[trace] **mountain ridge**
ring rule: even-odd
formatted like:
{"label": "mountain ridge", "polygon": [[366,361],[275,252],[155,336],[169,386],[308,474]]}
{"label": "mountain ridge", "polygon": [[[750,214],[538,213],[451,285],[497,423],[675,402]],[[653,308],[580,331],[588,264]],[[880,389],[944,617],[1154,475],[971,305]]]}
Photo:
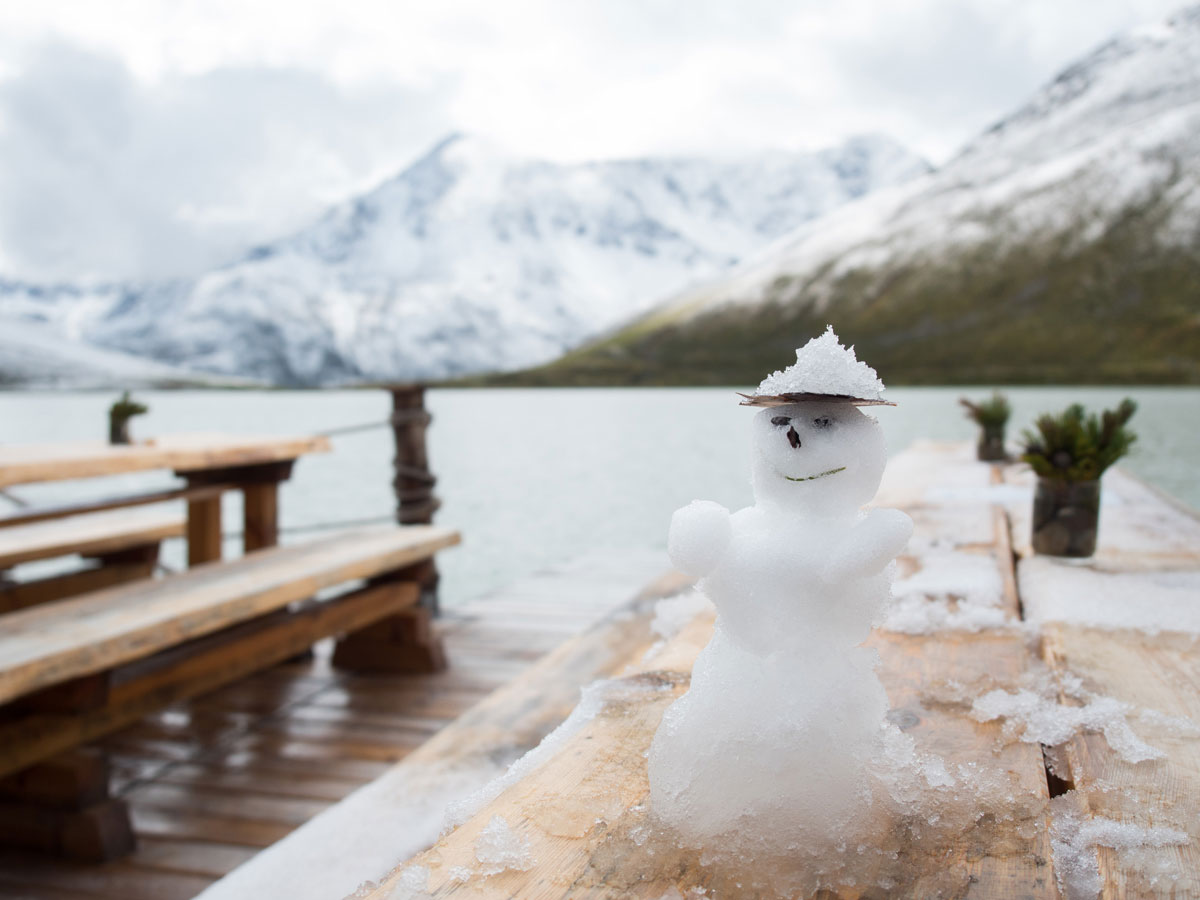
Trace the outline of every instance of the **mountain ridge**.
{"label": "mountain ridge", "polygon": [[986,130],[937,171],[843,205],[705,284],[685,290],[639,319],[543,369],[500,380],[518,383],[754,383],[830,322],[896,383],[1092,381],[1200,383],[1200,326],[1193,287],[1200,279],[1200,8],[1192,6],[1157,27],[1140,29],[1110,41],[1071,65],[1008,116]]}
{"label": "mountain ridge", "polygon": [[809,153],[776,152],[730,163],[691,158],[603,161],[566,165],[515,157],[470,136],[452,135],[372,190],[331,207],[315,222],[194,279],[143,285],[43,288],[11,282],[0,284],[0,306],[5,314],[44,322],[66,336],[204,371],[247,374],[286,384],[316,384],[378,379],[439,377],[489,369],[511,369],[547,360],[677,288],[721,269],[797,224],[879,184],[893,183],[929,169],[924,161],[882,136],[851,139],[839,148]]}

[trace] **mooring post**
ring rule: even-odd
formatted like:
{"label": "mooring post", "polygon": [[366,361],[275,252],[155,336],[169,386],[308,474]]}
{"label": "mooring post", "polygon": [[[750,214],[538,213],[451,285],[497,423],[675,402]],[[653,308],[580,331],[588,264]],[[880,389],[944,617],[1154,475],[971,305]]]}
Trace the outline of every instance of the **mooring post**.
{"label": "mooring post", "polygon": [[[425,385],[421,384],[392,385],[389,389],[392,396],[391,422],[396,447],[394,488],[397,500],[396,517],[400,525],[430,524],[441,502],[434,496],[433,489],[437,479],[429,470],[426,440],[426,430],[433,418],[424,406]],[[438,573],[432,559],[424,567],[421,578],[422,592],[422,604],[436,614],[438,607]]]}

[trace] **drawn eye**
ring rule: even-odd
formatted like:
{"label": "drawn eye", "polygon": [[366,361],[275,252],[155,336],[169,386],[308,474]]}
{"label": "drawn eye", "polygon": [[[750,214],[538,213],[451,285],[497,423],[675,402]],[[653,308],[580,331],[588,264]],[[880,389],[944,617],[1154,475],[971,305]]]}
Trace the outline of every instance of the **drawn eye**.
{"label": "drawn eye", "polygon": [[785,426],[790,424],[791,420],[788,416],[776,416],[771,419],[771,423],[776,426]]}
{"label": "drawn eye", "polygon": [[833,420],[827,416],[823,416],[813,419],[812,423],[815,428],[827,428],[833,425]]}

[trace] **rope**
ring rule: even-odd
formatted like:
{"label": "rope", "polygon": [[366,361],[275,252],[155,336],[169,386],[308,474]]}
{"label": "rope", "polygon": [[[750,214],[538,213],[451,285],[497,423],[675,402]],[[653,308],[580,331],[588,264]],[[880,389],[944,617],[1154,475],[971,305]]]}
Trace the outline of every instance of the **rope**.
{"label": "rope", "polygon": [[380,428],[391,427],[391,422],[385,419],[385,421],[364,423],[348,426],[337,427],[317,432],[317,436],[332,437],[350,434]]}
{"label": "rope", "polygon": [[280,532],[299,533],[386,523],[395,523],[395,514],[389,514],[381,516],[302,525],[297,525],[280,528]]}
{"label": "rope", "polygon": [[346,426],[336,427],[317,432],[317,436],[332,437],[356,433],[375,429],[418,422],[429,424],[432,420],[432,416],[425,409],[418,409],[406,410],[402,409],[392,413],[388,419]]}
{"label": "rope", "polygon": [[[280,526],[277,530],[281,533],[301,533],[388,523],[396,523],[395,514],[390,514],[382,516],[289,526]],[[222,538],[226,540],[239,540],[243,538],[245,532],[239,531],[231,531],[222,533]]]}

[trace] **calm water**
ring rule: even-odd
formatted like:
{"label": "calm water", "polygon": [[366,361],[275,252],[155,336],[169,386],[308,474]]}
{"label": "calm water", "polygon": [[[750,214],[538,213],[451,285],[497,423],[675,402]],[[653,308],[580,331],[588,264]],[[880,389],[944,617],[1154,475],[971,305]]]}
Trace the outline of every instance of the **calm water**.
{"label": "calm water", "polygon": [[[599,549],[663,548],[671,511],[695,498],[712,499],[734,508],[750,503],[748,421],[754,411],[739,407],[730,389],[564,389],[560,390],[438,390],[429,392],[428,404],[436,419],[429,433],[429,451],[443,505],[437,520],[463,530],[464,546],[441,555],[444,601],[451,604],[502,586],[537,569]],[[222,431],[242,433],[302,433],[385,419],[390,400],[383,391],[323,392],[145,392],[152,412],[133,421],[135,438],[182,431]],[[1056,411],[1076,400],[1091,409],[1112,407],[1125,395],[1141,404],[1133,424],[1141,437],[1126,467],[1194,507],[1200,507],[1200,487],[1192,472],[1200,456],[1200,389],[1014,388],[1005,390],[1014,407],[1010,438],[1042,411]],[[333,454],[302,458],[280,499],[286,541],[302,540],[310,527],[341,520],[389,516],[391,512],[391,431],[379,429],[335,438]],[[104,438],[109,393],[0,393],[0,443]],[[959,396],[983,397],[988,391],[951,388],[889,389],[898,407],[877,410],[893,453],[919,438],[972,439],[975,431],[956,402]],[[78,482],[24,486],[11,492],[35,504],[159,487],[172,481],[166,472]],[[226,530],[237,531],[241,509],[232,496],[225,503]],[[167,547],[167,562],[181,560],[180,547]],[[13,506],[0,496],[0,512]]]}

